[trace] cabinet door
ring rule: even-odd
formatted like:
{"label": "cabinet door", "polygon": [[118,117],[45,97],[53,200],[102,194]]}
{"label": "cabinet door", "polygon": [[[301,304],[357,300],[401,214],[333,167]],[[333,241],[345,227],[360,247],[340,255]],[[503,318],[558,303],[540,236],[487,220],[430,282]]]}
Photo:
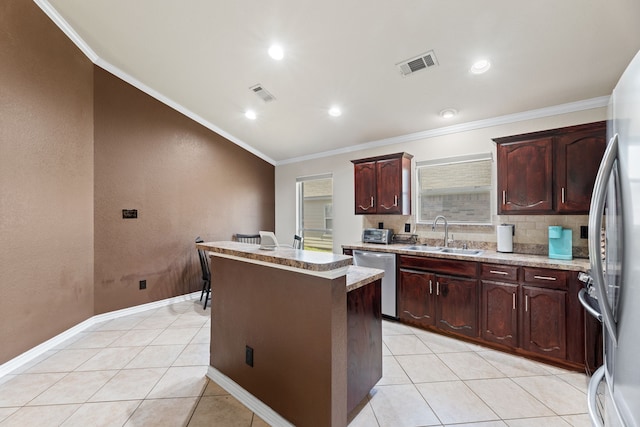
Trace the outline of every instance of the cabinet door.
{"label": "cabinet door", "polygon": [[436,276],[436,291],[437,311],[436,326],[441,329],[471,337],[478,337],[478,297],[477,280],[462,278],[443,276]]}
{"label": "cabinet door", "polygon": [[402,214],[402,209],[401,205],[402,199],[402,169],[401,158],[394,158],[396,159],[380,160],[376,161],[377,187],[377,194],[376,209],[378,214]]}
{"label": "cabinet door", "polygon": [[376,185],[376,164],[375,160],[370,162],[354,164],[355,199],[355,214],[372,214],[376,213],[375,205]]}
{"label": "cabinet door", "polygon": [[522,307],[523,320],[522,347],[527,350],[548,356],[565,359],[567,347],[566,340],[566,304],[567,292],[565,291],[523,286],[524,307]]}
{"label": "cabinet door", "polygon": [[517,297],[519,286],[515,284],[502,283],[487,281],[481,281],[482,294],[481,301],[481,336],[484,340],[501,344],[516,348],[518,344],[518,322]]}
{"label": "cabinet door", "polygon": [[503,144],[497,146],[498,158],[498,214],[523,213],[553,213],[553,141],[551,137],[537,139]]}
{"label": "cabinet door", "polygon": [[594,130],[571,133],[557,138],[556,143],[556,201],[557,211],[561,213],[585,214],[589,212],[592,191],[599,166],[606,147],[606,128],[604,122],[600,128]]}
{"label": "cabinet door", "polygon": [[409,323],[419,326],[431,326],[435,325],[435,304],[434,297],[435,277],[433,274],[405,269],[401,269],[398,293],[398,300],[399,318]]}

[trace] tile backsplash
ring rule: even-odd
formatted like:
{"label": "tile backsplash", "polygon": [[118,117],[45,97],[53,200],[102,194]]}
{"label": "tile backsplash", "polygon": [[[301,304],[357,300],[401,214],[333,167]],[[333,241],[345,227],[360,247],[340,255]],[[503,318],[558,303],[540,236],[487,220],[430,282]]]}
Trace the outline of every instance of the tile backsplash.
{"label": "tile backsplash", "polygon": [[[515,224],[515,232],[513,243],[514,252],[519,253],[541,255],[548,255],[548,227],[554,225],[572,229],[573,247],[573,258],[588,258],[588,239],[580,239],[580,226],[588,225],[588,215],[494,215],[491,225],[471,225],[449,224],[449,232],[450,246],[459,247],[466,243],[468,247],[496,250],[496,234],[495,225],[504,224]],[[443,245],[444,228],[442,222],[438,223],[436,231],[432,231],[431,223],[420,223],[416,224],[414,216],[388,215],[362,215],[363,228],[378,228],[378,223],[383,223],[384,228],[392,229],[396,234],[404,234],[405,224],[410,224],[411,233],[417,235],[419,242],[436,245]]]}

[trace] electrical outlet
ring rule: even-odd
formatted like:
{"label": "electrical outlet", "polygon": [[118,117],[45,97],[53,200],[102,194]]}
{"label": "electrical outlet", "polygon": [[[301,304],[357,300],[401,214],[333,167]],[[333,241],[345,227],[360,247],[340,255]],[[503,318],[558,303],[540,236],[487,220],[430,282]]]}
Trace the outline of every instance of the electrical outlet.
{"label": "electrical outlet", "polygon": [[122,212],[122,218],[125,219],[136,219],[138,214],[137,209],[123,209]]}
{"label": "electrical outlet", "polygon": [[583,239],[588,239],[588,226],[580,226],[580,238]]}
{"label": "electrical outlet", "polygon": [[139,289],[142,290],[146,289],[146,280],[140,280],[139,283]]}
{"label": "electrical outlet", "polygon": [[253,367],[253,348],[246,346],[245,353],[245,361],[248,366]]}
{"label": "electrical outlet", "polygon": [[404,226],[404,231],[405,233],[409,233],[411,229],[411,227],[410,223],[405,223]]}

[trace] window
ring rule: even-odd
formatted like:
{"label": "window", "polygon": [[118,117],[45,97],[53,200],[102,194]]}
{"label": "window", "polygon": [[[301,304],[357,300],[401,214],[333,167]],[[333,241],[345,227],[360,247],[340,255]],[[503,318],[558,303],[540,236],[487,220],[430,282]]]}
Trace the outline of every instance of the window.
{"label": "window", "polygon": [[333,252],[332,230],[333,226],[332,205],[333,183],[332,174],[297,178],[297,234],[303,237],[303,241],[304,249],[311,250]]}
{"label": "window", "polygon": [[486,154],[465,156],[421,162],[416,164],[417,184],[417,217],[419,223],[431,222],[439,215],[444,215],[450,223],[491,224],[492,155]]}

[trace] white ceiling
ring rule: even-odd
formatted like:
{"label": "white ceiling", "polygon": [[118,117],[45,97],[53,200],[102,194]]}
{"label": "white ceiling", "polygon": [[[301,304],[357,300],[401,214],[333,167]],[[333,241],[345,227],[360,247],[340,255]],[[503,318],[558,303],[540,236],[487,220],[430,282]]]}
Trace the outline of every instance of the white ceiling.
{"label": "white ceiling", "polygon": [[[106,68],[274,164],[336,151],[344,151],[355,145],[400,140],[407,135],[609,95],[628,62],[640,48],[640,0],[451,0],[252,0],[35,0],[99,66]],[[433,49],[440,65],[403,78],[395,64]],[[473,61],[486,56],[493,65],[487,74],[473,75],[468,71]],[[277,100],[266,104],[248,89],[260,82]],[[273,41],[285,47],[285,59],[274,62],[266,52]],[[443,120],[438,113],[445,108],[456,108],[460,113],[452,120]],[[340,105],[344,114],[337,119],[326,112],[334,104]],[[254,122],[243,117],[246,109],[256,110],[257,118]]]}

